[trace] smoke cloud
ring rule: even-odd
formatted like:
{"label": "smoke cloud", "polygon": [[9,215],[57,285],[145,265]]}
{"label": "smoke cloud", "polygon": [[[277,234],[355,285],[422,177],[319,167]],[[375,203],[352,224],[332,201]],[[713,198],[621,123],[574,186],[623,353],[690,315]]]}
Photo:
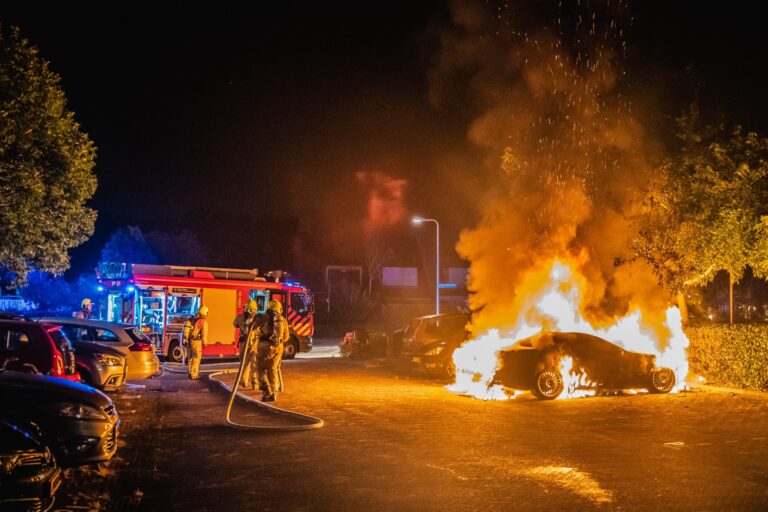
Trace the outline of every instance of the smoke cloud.
{"label": "smoke cloud", "polygon": [[408,182],[404,179],[394,178],[382,172],[365,172],[361,171],[356,173],[357,182],[364,188],[367,198],[366,216],[363,220],[362,230],[367,237],[403,222],[406,216],[405,193]]}
{"label": "smoke cloud", "polygon": [[500,171],[493,189],[483,198],[482,219],[476,227],[463,231],[456,249],[470,264],[470,304],[474,311],[473,327],[477,336],[490,328],[508,328],[522,313],[521,284],[526,274],[554,257],[575,262],[590,284],[579,309],[596,328],[608,324],[634,307],[659,314],[646,316],[660,341],[669,335],[662,326],[667,303],[647,265],[633,260],[630,245],[632,231],[628,219],[650,174],[656,147],[641,123],[641,110],[625,70],[625,32],[632,21],[625,1],[588,2],[575,0],[544,6],[539,3],[454,3],[452,28],[439,31],[439,49],[431,69],[431,101],[444,107],[461,103],[474,113],[467,133],[471,141],[487,150],[489,164]]}

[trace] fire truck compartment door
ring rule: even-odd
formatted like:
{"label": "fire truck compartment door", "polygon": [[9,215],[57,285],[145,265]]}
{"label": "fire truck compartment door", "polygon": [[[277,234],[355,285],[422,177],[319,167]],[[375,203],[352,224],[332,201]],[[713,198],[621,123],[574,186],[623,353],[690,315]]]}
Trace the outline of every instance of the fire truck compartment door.
{"label": "fire truck compartment door", "polygon": [[203,288],[201,304],[209,307],[208,320],[208,345],[217,343],[227,345],[231,345],[235,343],[235,330],[233,323],[237,308],[236,302],[237,302],[236,290],[215,289],[211,288]]}

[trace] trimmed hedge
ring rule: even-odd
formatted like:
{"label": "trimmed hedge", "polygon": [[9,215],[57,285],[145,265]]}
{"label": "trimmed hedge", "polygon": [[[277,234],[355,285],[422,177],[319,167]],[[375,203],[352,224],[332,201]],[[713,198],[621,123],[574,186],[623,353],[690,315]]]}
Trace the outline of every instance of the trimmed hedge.
{"label": "trimmed hedge", "polygon": [[760,390],[768,390],[768,325],[731,324],[713,324],[699,327],[686,327],[685,331],[691,343],[688,350],[690,370],[692,374],[702,375],[710,382]]}

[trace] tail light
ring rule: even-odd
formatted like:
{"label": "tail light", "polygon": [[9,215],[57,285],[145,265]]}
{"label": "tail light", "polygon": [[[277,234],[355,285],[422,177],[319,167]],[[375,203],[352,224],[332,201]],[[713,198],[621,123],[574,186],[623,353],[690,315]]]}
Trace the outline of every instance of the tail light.
{"label": "tail light", "polygon": [[54,365],[53,372],[54,376],[64,376],[64,362],[63,357],[59,354],[54,355]]}
{"label": "tail light", "polygon": [[138,342],[136,342],[128,348],[130,351],[143,352],[150,352],[154,350],[153,345],[148,343]]}

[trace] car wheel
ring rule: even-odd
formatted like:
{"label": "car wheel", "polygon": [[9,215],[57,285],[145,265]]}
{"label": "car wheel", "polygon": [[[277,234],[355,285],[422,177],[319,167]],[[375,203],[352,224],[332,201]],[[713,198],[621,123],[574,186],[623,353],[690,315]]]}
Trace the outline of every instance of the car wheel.
{"label": "car wheel", "polygon": [[450,379],[450,380],[455,381],[456,375],[456,367],[455,363],[451,357],[451,360],[446,364],[444,368],[445,376]]}
{"label": "car wheel", "polygon": [[291,338],[287,343],[285,343],[283,355],[283,359],[294,359],[299,351],[298,342],[295,338]]}
{"label": "car wheel", "polygon": [[546,369],[539,372],[536,376],[534,387],[530,390],[539,400],[551,400],[557,398],[562,392],[564,388],[564,383],[560,372],[553,369]]}
{"label": "car wheel", "polygon": [[173,341],[170,345],[168,351],[166,359],[170,362],[181,363],[183,360],[183,348],[177,341]]}
{"label": "car wheel", "polygon": [[664,367],[655,369],[650,373],[649,380],[650,380],[648,390],[652,393],[669,393],[673,388],[676,382],[676,378],[674,372],[669,368]]}

